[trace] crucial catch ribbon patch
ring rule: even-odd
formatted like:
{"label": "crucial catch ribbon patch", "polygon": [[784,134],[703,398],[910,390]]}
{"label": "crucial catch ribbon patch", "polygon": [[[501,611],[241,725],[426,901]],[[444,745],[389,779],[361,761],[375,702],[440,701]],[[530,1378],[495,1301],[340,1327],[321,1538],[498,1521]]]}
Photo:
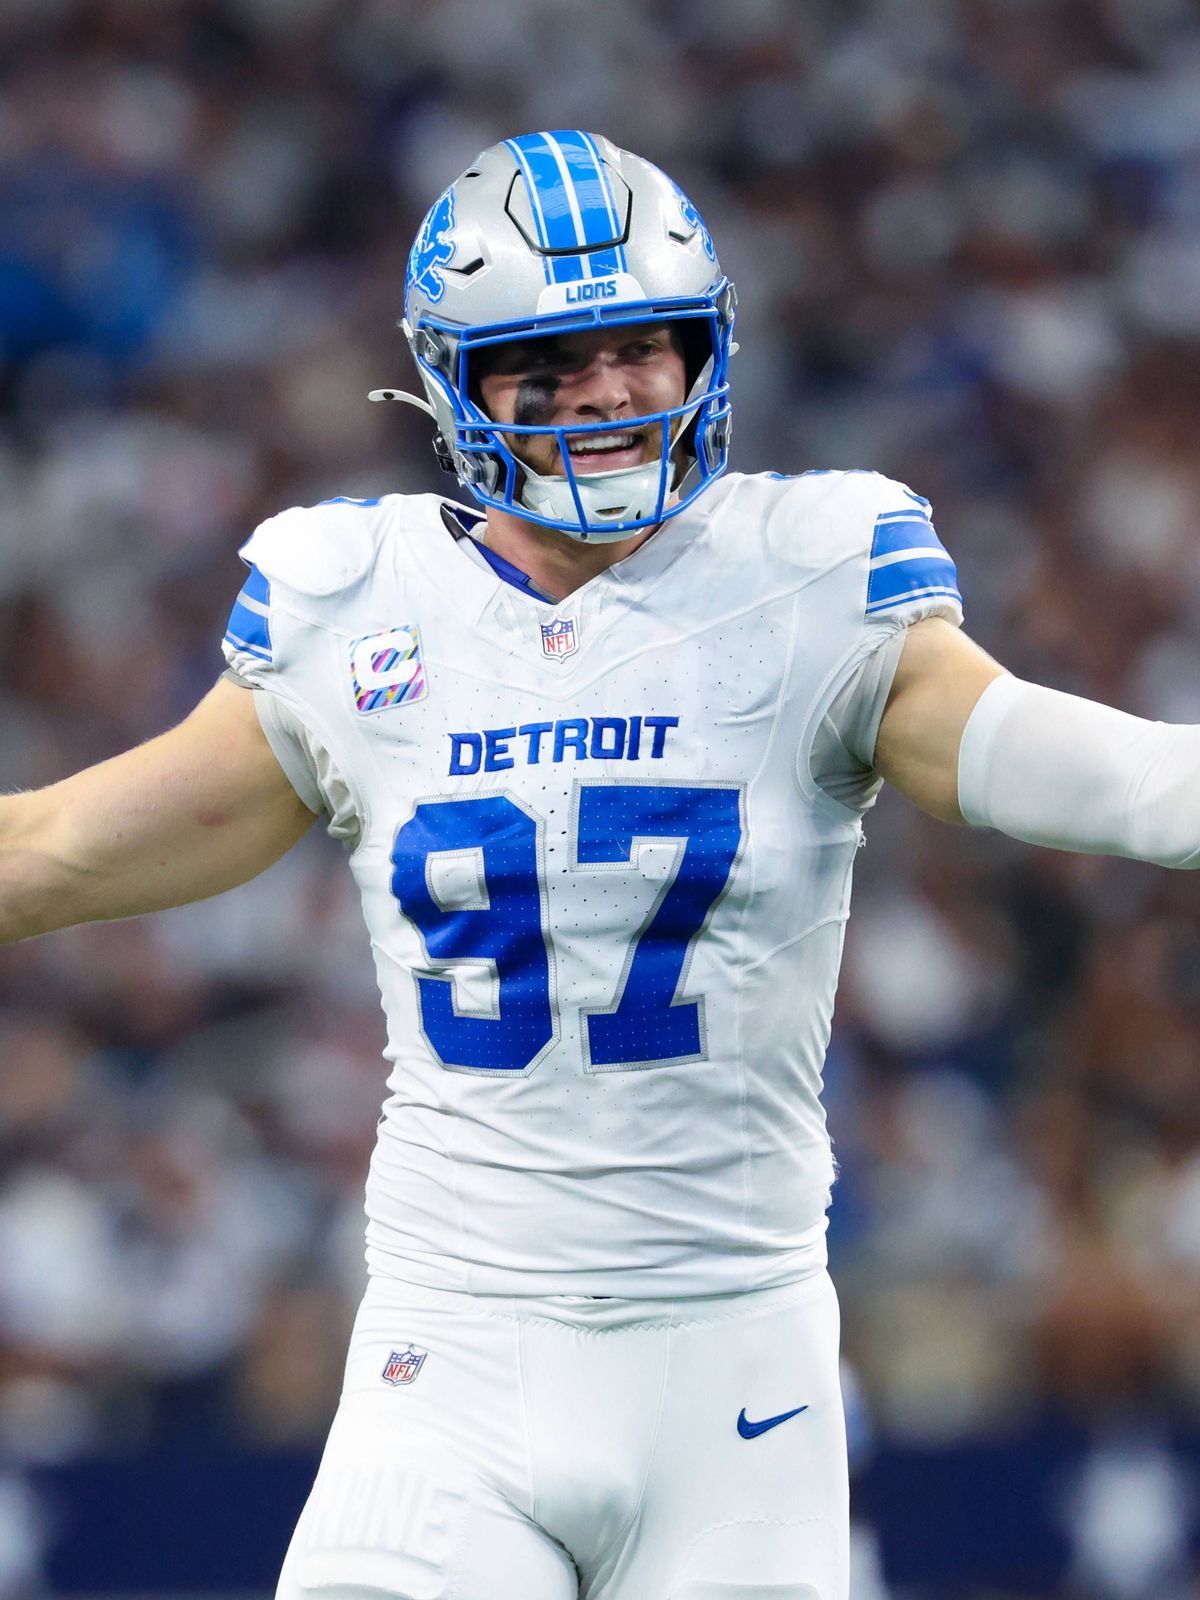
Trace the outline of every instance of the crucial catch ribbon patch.
{"label": "crucial catch ribbon patch", "polygon": [[406,625],[360,637],[351,644],[351,668],[355,706],[360,714],[370,714],[426,698],[428,690],[419,634],[416,626]]}

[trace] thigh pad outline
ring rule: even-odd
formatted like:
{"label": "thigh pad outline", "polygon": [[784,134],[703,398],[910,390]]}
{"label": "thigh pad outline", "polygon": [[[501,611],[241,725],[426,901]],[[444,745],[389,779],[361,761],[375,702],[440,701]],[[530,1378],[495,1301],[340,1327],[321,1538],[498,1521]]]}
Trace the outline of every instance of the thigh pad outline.
{"label": "thigh pad outline", "polygon": [[688,1582],[671,1592],[670,1600],[824,1600],[817,1590],[808,1584],[767,1585],[717,1582],[700,1580]]}
{"label": "thigh pad outline", "polygon": [[446,1591],[453,1555],[467,1510],[467,1497],[461,1488],[418,1471],[390,1465],[357,1463],[327,1468],[320,1474],[308,1508],[296,1565],[296,1579],[302,1591],[380,1592],[408,1600],[436,1600]]}
{"label": "thigh pad outline", "polygon": [[832,1526],[822,1518],[787,1521],[769,1519],[732,1522],[709,1529],[695,1541],[668,1591],[668,1600],[845,1600],[844,1562],[839,1562]]}

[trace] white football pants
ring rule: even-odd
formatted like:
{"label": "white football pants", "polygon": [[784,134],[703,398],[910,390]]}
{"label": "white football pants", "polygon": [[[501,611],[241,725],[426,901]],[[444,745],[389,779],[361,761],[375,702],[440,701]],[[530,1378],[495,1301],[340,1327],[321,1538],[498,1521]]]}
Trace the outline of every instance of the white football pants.
{"label": "white football pants", "polygon": [[839,1318],[833,1285],[823,1272],[789,1286],[737,1295],[673,1301],[479,1297],[372,1279],[350,1345],[345,1387],[316,1481],[291,1543],[278,1590],[279,1600],[748,1600],[847,1600],[848,1486],[838,1362]]}

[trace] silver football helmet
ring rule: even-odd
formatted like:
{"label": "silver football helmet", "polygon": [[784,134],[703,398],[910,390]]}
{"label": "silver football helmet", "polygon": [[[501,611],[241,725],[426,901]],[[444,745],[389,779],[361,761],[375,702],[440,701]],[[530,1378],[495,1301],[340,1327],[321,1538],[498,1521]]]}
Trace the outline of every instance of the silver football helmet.
{"label": "silver football helmet", "polygon": [[[420,373],[426,402],[393,389],[373,391],[372,398],[410,400],[433,415],[437,456],[478,502],[588,541],[613,541],[679,513],[727,467],[730,432],[727,378],[736,301],[732,284],[722,275],[708,230],[684,192],[652,164],[592,134],[571,130],[524,135],[492,146],[438,198],[424,220],[409,257],[402,328]],[[675,324],[688,371],[685,403],[670,410],[621,420],[622,429],[659,429],[663,445],[657,462],[590,474],[572,465],[567,438],[613,430],[612,420],[566,426],[498,424],[482,410],[478,383],[481,353],[501,343],[609,325]],[[564,475],[540,475],[514,453],[512,442],[530,434],[555,435]]]}

